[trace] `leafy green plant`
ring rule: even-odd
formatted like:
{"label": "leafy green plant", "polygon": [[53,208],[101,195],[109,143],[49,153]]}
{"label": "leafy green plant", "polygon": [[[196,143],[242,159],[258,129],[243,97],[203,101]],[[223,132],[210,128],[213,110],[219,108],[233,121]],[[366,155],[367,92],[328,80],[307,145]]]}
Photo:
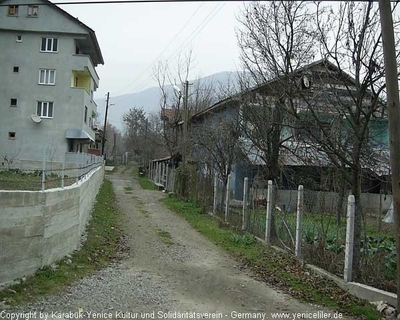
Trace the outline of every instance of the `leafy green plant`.
{"label": "leafy green plant", "polygon": [[257,239],[253,235],[249,234],[239,235],[241,234],[232,234],[230,237],[230,241],[231,241],[237,246],[251,246],[256,243]]}

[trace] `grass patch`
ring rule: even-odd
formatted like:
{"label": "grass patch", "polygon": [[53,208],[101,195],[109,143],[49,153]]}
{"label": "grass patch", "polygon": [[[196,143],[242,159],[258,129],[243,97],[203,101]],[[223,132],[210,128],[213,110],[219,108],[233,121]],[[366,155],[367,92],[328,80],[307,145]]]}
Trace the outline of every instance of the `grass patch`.
{"label": "grass patch", "polygon": [[164,231],[160,229],[158,229],[158,234],[161,239],[162,242],[168,246],[170,246],[174,244],[174,243],[171,238],[171,234],[167,231]]}
{"label": "grass patch", "polygon": [[121,216],[117,212],[115,195],[113,191],[111,182],[106,180],[103,184],[96,198],[96,202],[90,223],[88,229],[87,241],[80,250],[72,254],[70,258],[64,259],[55,264],[57,268],[45,267],[37,271],[33,276],[27,277],[26,281],[12,286],[0,291],[0,301],[5,301],[9,305],[16,305],[27,302],[30,302],[44,295],[58,293],[68,285],[115,260],[118,252],[121,247],[121,241],[122,231],[119,229]]}
{"label": "grass patch", "polygon": [[[0,171],[0,190],[27,190],[38,191],[42,190],[42,171],[40,170],[32,171],[28,173],[22,171],[18,169],[13,169],[6,171]],[[45,189],[57,188],[61,187],[62,183],[62,179],[59,175],[52,173],[47,173],[45,176]],[[77,181],[75,177],[69,177],[65,176],[64,179],[64,186],[68,186],[73,184]]]}
{"label": "grass patch", "polygon": [[209,239],[226,250],[231,253],[245,265],[253,270],[259,277],[263,281],[273,286],[289,293],[296,298],[309,303],[325,306],[343,313],[359,317],[370,320],[376,319],[380,319],[378,312],[366,301],[354,297],[341,289],[333,282],[313,274],[307,269],[301,265],[299,261],[288,255],[277,251],[259,242],[251,235],[238,233],[226,228],[222,222],[204,214],[203,209],[190,202],[179,201],[176,197],[169,197],[162,200],[168,208],[176,212],[184,218],[197,230]]}
{"label": "grass patch", "polygon": [[149,180],[147,176],[138,176],[137,179],[139,183],[142,188],[142,189],[153,190],[157,190],[157,186],[152,182]]}
{"label": "grass patch", "polygon": [[142,189],[151,190],[158,190],[156,185],[148,179],[147,173],[146,175],[139,175],[138,171],[139,167],[140,166],[136,165],[133,168],[133,176],[138,182]]}

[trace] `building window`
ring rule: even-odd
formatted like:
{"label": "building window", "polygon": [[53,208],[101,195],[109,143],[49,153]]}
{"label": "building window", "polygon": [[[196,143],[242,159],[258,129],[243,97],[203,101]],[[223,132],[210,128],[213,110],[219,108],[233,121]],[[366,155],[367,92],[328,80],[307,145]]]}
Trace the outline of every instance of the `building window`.
{"label": "building window", "polygon": [[41,49],[42,52],[58,52],[58,39],[56,38],[42,38]]}
{"label": "building window", "polygon": [[16,137],[16,133],[14,132],[8,132],[8,139],[15,139]]}
{"label": "building window", "polygon": [[40,69],[39,76],[39,84],[54,85],[55,83],[56,70],[52,69]]}
{"label": "building window", "polygon": [[10,102],[10,106],[12,107],[16,107],[17,106],[17,102],[18,102],[16,98],[11,98]]}
{"label": "building window", "polygon": [[42,101],[38,101],[37,104],[37,109],[36,114],[42,118],[53,118],[53,102]]}
{"label": "building window", "polygon": [[18,16],[18,5],[12,5],[8,6],[8,8],[7,15],[10,16]]}
{"label": "building window", "polygon": [[38,11],[39,7],[36,5],[29,5],[28,7],[28,11],[27,16],[30,17],[38,17]]}
{"label": "building window", "polygon": [[85,106],[84,118],[84,122],[87,123],[88,112],[88,108]]}
{"label": "building window", "polygon": [[13,72],[15,73],[19,73],[19,67],[18,66],[14,66],[13,68]]}
{"label": "building window", "polygon": [[17,35],[16,38],[16,42],[21,43],[22,41],[22,36],[21,35]]}

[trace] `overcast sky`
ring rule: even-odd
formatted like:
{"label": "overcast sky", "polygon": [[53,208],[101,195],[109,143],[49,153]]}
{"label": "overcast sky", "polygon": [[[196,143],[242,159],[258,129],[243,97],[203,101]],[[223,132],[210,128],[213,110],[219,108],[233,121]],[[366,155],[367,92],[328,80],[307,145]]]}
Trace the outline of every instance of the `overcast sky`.
{"label": "overcast sky", "polygon": [[98,66],[97,70],[100,77],[100,86],[95,95],[97,99],[101,98],[109,91],[112,96],[141,91],[156,84],[153,74],[153,69],[159,60],[164,61],[168,59],[171,66],[176,65],[179,54],[186,55],[192,48],[194,60],[194,67],[191,73],[190,79],[223,71],[234,71],[240,69],[239,55],[235,33],[235,28],[238,24],[236,17],[244,3],[221,3],[217,2],[209,3],[200,3],[105,4],[81,5],[64,5],[60,7],[90,27],[95,31],[104,57],[105,65]]}

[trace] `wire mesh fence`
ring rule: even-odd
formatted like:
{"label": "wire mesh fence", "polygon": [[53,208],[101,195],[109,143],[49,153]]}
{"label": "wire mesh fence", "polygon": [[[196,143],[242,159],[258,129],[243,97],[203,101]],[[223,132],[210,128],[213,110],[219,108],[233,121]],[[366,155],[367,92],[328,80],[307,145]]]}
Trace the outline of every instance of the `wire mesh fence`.
{"label": "wire mesh fence", "polygon": [[15,159],[11,162],[2,162],[0,169],[0,190],[26,190],[37,191],[55,188],[62,188],[74,184],[86,176],[92,170],[102,165],[103,161],[102,157],[99,157],[91,154],[75,153],[66,153],[62,159],[50,161],[46,158],[40,161],[21,159]]}
{"label": "wire mesh fence", "polygon": [[383,221],[384,216],[382,213],[390,202],[391,198],[381,194],[366,194],[365,196],[370,201],[364,201],[369,204],[363,207],[362,222],[360,260],[359,274],[356,274],[355,280],[387,291],[396,292],[396,253],[395,232],[393,223],[387,223]]}
{"label": "wire mesh fence", "polygon": [[281,190],[272,184],[273,189],[272,194],[272,202],[271,206],[272,211],[271,234],[271,243],[294,254],[295,252],[296,224],[296,196],[297,192],[292,190]]}
{"label": "wire mesh fence", "polygon": [[[315,265],[340,277],[344,277],[348,202],[348,194],[322,191],[307,190],[280,190],[271,183],[269,192],[266,182],[252,181],[247,188],[243,188],[245,195],[235,195],[228,181],[225,186],[222,180],[218,180],[215,185],[214,214],[220,219],[228,223],[230,228],[238,230],[244,230],[303,259],[307,263]],[[354,274],[354,280],[388,291],[395,292],[396,256],[393,225],[382,222],[382,216],[383,206],[376,199],[376,195],[363,194],[363,206],[364,210],[362,222],[360,261],[358,267],[359,272]]]}
{"label": "wire mesh fence", "polygon": [[347,196],[343,195],[341,196],[336,193],[316,191],[306,189],[304,192],[304,204],[303,208],[304,214],[303,218],[302,247],[303,257],[306,262],[315,265],[328,271],[338,276],[343,277],[345,253],[346,231],[346,210]]}
{"label": "wire mesh fence", "polygon": [[[342,278],[348,277],[350,270],[345,273],[346,255],[346,238],[348,232],[355,242],[360,241],[359,259],[355,257],[356,272],[351,275],[355,281],[388,291],[396,292],[396,250],[393,225],[382,221],[383,215],[392,201],[391,196],[375,194],[362,194],[360,199],[351,198],[346,191],[337,192],[319,191],[305,189],[301,186],[296,190],[284,190],[279,188],[270,181],[251,180],[236,181],[229,178],[224,180],[217,177],[211,172],[207,172],[193,166],[187,166],[183,172],[181,168],[173,172],[174,179],[178,196],[194,201],[203,207],[205,212],[212,212],[214,216],[228,224],[229,228],[247,232],[304,260]],[[362,209],[355,210],[355,225],[357,229],[357,215],[361,215],[361,234],[360,239],[354,237],[355,232],[349,231],[347,218],[350,204],[356,209],[357,201]],[[182,186],[182,176],[186,179]]]}

